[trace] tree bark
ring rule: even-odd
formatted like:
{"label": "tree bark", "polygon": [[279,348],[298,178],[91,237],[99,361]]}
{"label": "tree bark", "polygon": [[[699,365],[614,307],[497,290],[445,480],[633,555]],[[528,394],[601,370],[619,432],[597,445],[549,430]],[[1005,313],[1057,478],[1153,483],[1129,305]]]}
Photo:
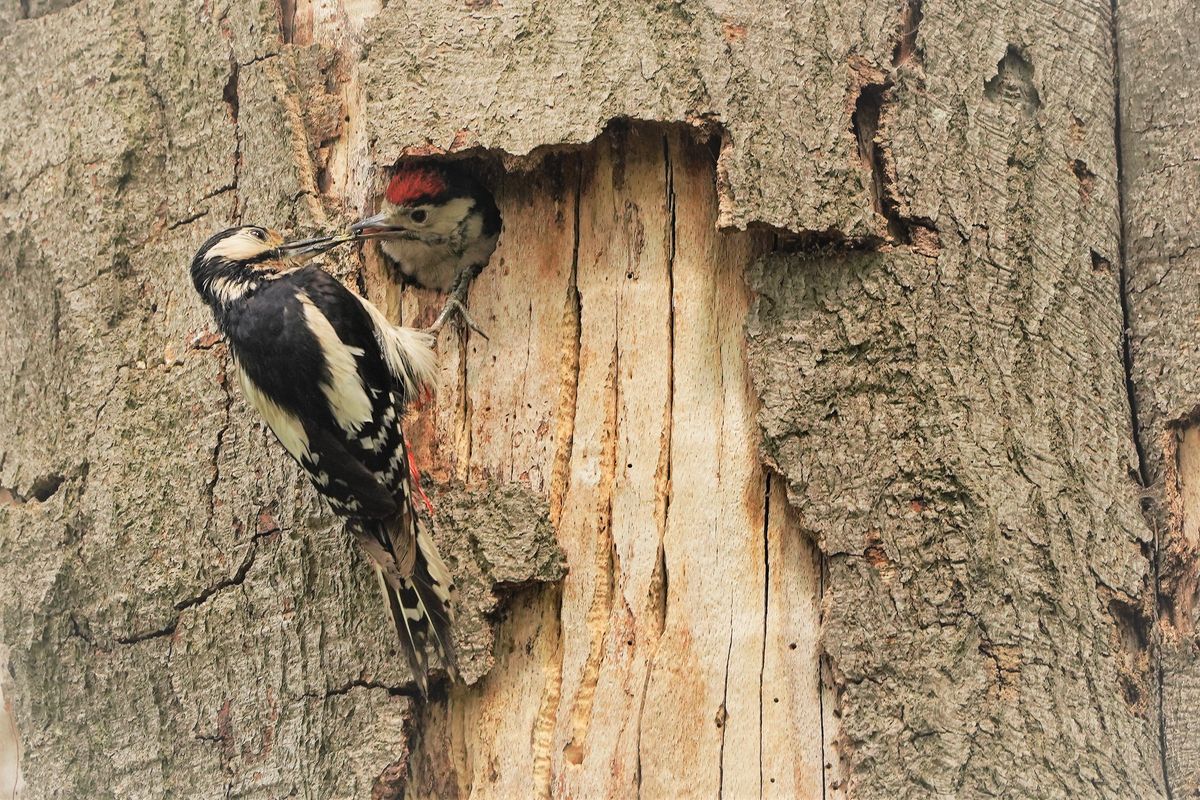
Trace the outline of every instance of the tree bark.
{"label": "tree bark", "polygon": [[1140,480],[1147,488],[1147,512],[1155,531],[1154,567],[1156,602],[1157,669],[1160,739],[1168,785],[1175,798],[1200,797],[1200,640],[1197,636],[1198,555],[1200,546],[1200,431],[1196,427],[1200,380],[1192,365],[1200,354],[1196,322],[1200,309],[1194,276],[1200,262],[1199,239],[1194,222],[1200,171],[1196,156],[1200,144],[1190,100],[1200,83],[1189,61],[1200,55],[1200,45],[1192,34],[1200,18],[1194,3],[1161,2],[1151,8],[1136,4],[1122,5],[1117,29],[1120,58],[1122,189],[1124,217],[1124,299],[1130,338],[1128,356],[1140,459]]}
{"label": "tree bark", "polygon": [[[1200,793],[1195,575],[1200,468],[1194,378],[1183,355],[1196,349],[1189,203],[1196,181],[1185,97],[1197,78],[1169,53],[1186,46],[1190,6],[993,0],[971,9],[936,2],[582,3],[184,2],[0,2],[0,187],[0,588],[0,797],[845,797],[1180,798]],[[491,337],[442,332],[437,396],[407,426],[434,501],[437,535],[462,589],[458,639],[465,681],[421,700],[399,658],[367,564],[228,380],[228,357],[185,272],[195,248],[214,230],[246,222],[302,233],[338,227],[372,209],[393,162],[419,156],[467,158],[494,190],[506,222],[499,249],[471,291],[471,313]],[[373,246],[327,257],[331,271],[408,325],[430,321],[440,298],[395,284]]]}

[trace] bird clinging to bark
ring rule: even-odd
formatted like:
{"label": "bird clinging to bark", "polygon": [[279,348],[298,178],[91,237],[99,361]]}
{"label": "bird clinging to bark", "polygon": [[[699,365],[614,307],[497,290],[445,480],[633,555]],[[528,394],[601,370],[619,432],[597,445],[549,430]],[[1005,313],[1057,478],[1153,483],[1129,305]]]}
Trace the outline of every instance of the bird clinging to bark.
{"label": "bird clinging to bark", "polygon": [[450,293],[448,302],[430,330],[436,332],[454,311],[460,313],[469,326],[483,334],[466,313],[465,304],[470,283],[487,264],[496,247],[502,226],[501,215],[490,192],[467,170],[449,163],[423,162],[401,165],[390,180],[379,213],[351,225],[351,231],[379,238],[382,251],[397,267],[406,282],[422,287]]}
{"label": "bird clinging to bark", "polygon": [[457,672],[450,630],[453,617],[451,576],[415,509],[418,488],[401,426],[406,406],[431,382],[435,363],[429,333],[392,325],[374,305],[346,289],[328,273],[304,262],[349,238],[325,237],[286,244],[277,233],[255,226],[242,226],[217,233],[202,245],[191,264],[192,280],[228,343],[244,395],[346,525],[374,563],[410,667],[423,692],[427,692],[428,645],[435,649],[452,678]]}

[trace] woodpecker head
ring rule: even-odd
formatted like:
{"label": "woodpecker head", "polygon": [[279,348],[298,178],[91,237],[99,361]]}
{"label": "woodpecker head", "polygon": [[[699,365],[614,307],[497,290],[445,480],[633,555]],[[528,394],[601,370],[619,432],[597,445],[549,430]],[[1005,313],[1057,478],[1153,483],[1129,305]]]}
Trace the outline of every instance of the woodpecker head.
{"label": "woodpecker head", "polygon": [[380,238],[400,238],[440,243],[463,227],[473,215],[481,217],[481,228],[484,233],[499,233],[499,216],[490,193],[466,171],[449,164],[423,163],[402,165],[390,180],[378,214],[365,218],[350,227],[357,234],[365,233]]}
{"label": "woodpecker head", "polygon": [[191,263],[191,273],[196,289],[207,302],[214,306],[228,304],[256,287],[262,281],[302,265],[314,256],[348,240],[348,237],[320,237],[288,242],[277,232],[257,226],[241,226],[227,229],[211,236],[199,249]]}

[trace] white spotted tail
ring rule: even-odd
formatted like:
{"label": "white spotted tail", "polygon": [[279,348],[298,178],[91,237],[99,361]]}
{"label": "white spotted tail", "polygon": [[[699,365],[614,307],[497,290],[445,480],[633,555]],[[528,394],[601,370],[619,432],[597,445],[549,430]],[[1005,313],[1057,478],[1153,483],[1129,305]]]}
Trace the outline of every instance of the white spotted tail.
{"label": "white spotted tail", "polygon": [[405,493],[409,501],[397,519],[387,524],[358,519],[350,526],[361,545],[374,562],[387,607],[400,641],[400,647],[423,694],[428,695],[429,650],[436,652],[443,667],[452,679],[457,679],[458,672],[452,637],[454,587],[451,574],[441,557],[429,531],[421,525],[412,502],[411,482]]}

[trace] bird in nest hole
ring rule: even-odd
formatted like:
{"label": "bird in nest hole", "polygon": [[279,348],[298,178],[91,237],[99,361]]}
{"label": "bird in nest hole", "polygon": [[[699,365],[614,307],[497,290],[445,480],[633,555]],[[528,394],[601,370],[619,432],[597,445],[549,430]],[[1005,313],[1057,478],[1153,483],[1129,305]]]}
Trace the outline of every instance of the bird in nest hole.
{"label": "bird in nest hole", "polygon": [[415,162],[400,165],[391,178],[377,214],[360,220],[350,227],[356,235],[379,240],[381,250],[396,267],[405,283],[449,293],[449,299],[431,328],[436,333],[453,313],[459,313],[469,327],[483,335],[466,311],[466,299],[470,284],[488,263],[497,245],[502,226],[501,214],[490,192],[471,172],[456,164],[437,162]]}

